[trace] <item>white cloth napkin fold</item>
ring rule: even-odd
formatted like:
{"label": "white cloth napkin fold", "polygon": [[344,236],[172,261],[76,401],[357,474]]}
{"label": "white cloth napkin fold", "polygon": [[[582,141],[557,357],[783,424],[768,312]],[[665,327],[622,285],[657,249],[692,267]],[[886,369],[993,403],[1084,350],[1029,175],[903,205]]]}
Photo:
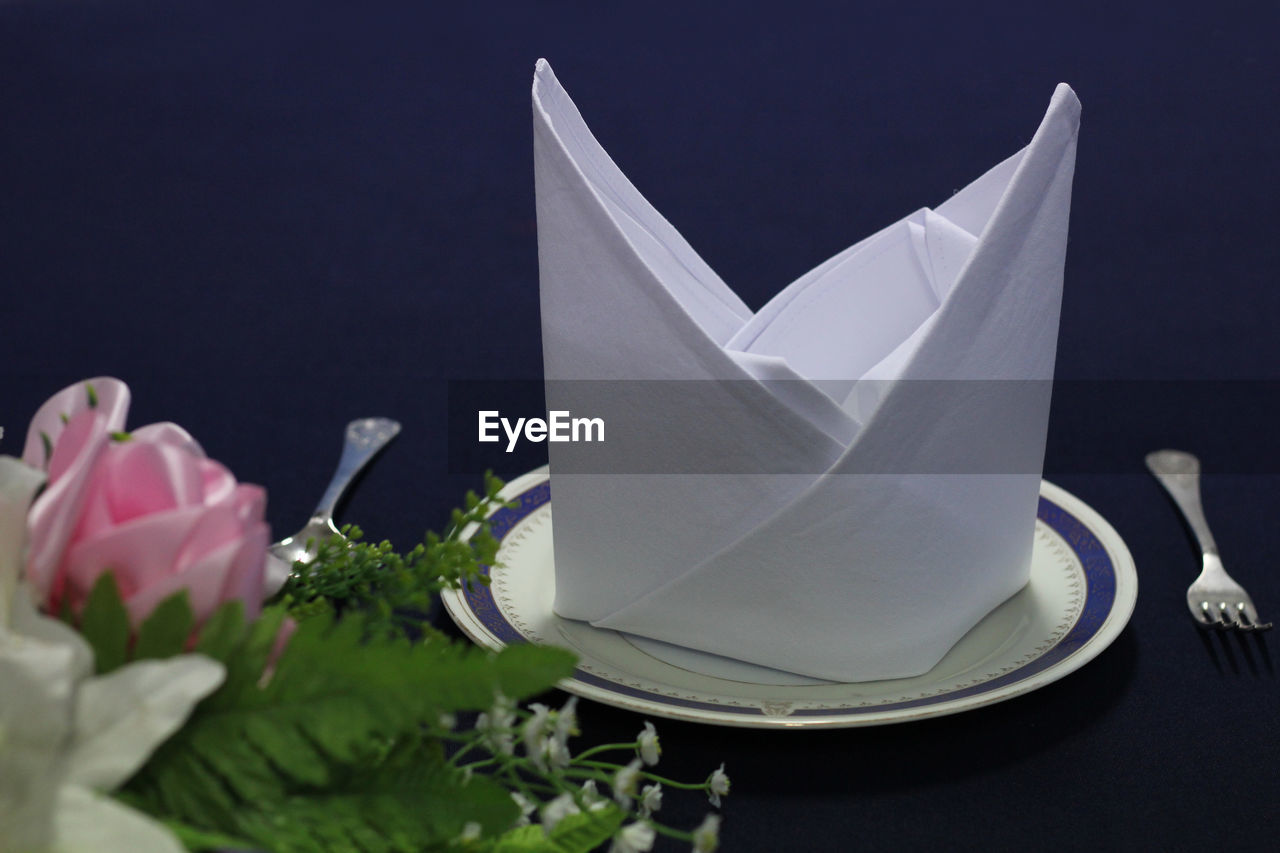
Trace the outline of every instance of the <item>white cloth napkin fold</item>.
{"label": "white cloth napkin fold", "polygon": [[754,315],[631,184],[593,137],[546,61],[538,62],[533,85],[535,161],[543,339],[548,408],[606,420],[604,445],[550,444],[557,614],[806,676],[848,681],[910,676],[929,670],[966,631],[1027,582],[1053,371],[1080,105],[1069,87],[1060,84],[1031,143],[934,209],[925,208],[850,247],[791,284]]}

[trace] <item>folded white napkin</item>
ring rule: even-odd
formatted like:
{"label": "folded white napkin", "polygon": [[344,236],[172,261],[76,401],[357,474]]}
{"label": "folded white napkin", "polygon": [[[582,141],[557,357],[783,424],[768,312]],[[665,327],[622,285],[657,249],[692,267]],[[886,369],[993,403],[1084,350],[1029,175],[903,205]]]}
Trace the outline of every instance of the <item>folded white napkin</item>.
{"label": "folded white napkin", "polygon": [[533,87],[535,159],[543,340],[548,409],[604,418],[604,444],[550,443],[557,612],[565,617],[800,674],[844,681],[910,676],[929,670],[967,630],[1027,582],[1054,363],[1079,109],[1073,90],[1060,84],[1031,143],[934,209],[923,209],[852,246],[797,280],[754,315],[624,176],[594,138],[545,61],[538,62]]}

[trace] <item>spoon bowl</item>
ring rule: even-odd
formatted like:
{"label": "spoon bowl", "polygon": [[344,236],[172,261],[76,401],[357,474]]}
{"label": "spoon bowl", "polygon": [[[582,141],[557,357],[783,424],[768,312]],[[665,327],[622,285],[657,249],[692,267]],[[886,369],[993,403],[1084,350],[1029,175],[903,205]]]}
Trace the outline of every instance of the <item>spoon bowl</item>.
{"label": "spoon bowl", "polygon": [[333,520],[334,512],[339,499],[356,476],[388,442],[396,436],[402,427],[398,422],[384,418],[365,418],[350,422],[346,427],[342,454],[337,468],[320,502],[303,528],[295,533],[269,546],[269,552],[292,568],[296,563],[308,563],[314,558],[321,544],[339,531]]}

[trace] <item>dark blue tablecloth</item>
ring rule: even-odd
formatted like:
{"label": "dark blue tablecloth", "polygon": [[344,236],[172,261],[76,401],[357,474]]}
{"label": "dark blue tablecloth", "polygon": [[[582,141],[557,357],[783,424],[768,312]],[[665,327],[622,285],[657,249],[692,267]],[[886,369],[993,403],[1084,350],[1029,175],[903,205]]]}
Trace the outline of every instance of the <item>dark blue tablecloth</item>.
{"label": "dark blue tablecloth", "polygon": [[[1276,4],[1041,4],[785,3],[771,9],[713,3],[399,3],[0,1],[0,341],[0,452],[17,452],[26,420],[47,394],[87,375],[119,375],[134,388],[132,424],[175,419],[242,478],[269,487],[271,521],[280,535],[299,526],[326,483],[345,421],[374,413],[400,418],[406,429],[344,509],[373,536],[409,546],[477,480],[447,444],[449,383],[540,377],[529,89],[535,59],[546,56],[619,166],[754,309],[796,276],[868,233],[950,193],[1027,142],[1059,80],[1071,83],[1084,105],[1073,205],[1047,475],[1098,509],[1127,540],[1142,586],[1132,624],[1096,662],[1026,697],[950,718],[867,730],[763,733],[667,722],[660,726],[668,772],[697,778],[724,760],[734,781],[723,832],[724,850],[1121,849],[1275,849],[1280,786],[1275,634],[1260,644],[1198,634],[1183,609],[1181,594],[1197,569],[1191,542],[1140,457],[1157,446],[1183,446],[1204,458],[1206,503],[1227,562],[1271,618],[1280,618],[1280,562],[1276,557],[1280,457],[1272,445],[1280,407],[1280,243],[1275,212],[1280,129]],[[590,738],[630,737],[640,718],[594,704],[581,712]],[[509,476],[540,463],[536,448],[517,458],[495,450],[487,463]],[[706,804],[669,794],[670,821],[694,825]]]}

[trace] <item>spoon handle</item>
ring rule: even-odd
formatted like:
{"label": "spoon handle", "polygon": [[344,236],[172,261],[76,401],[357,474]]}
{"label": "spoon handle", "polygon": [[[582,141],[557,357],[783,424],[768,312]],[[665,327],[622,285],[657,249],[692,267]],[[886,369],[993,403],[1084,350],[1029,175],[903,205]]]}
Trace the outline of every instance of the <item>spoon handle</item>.
{"label": "spoon handle", "polygon": [[324,494],[312,515],[312,519],[328,520],[332,518],[338,501],[354,477],[402,428],[398,422],[384,418],[366,418],[353,421],[347,425],[343,449],[337,469]]}

